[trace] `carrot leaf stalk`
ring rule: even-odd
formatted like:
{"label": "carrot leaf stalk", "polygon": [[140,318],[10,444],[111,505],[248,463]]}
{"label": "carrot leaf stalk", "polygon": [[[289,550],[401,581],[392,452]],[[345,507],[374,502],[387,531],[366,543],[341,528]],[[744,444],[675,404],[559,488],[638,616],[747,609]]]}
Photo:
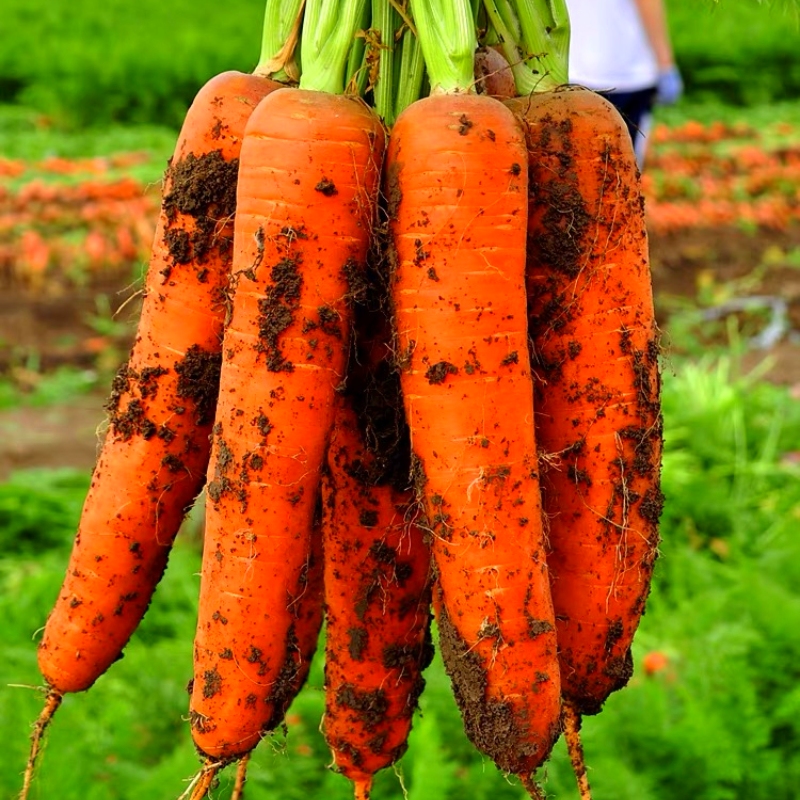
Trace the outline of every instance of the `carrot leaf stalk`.
{"label": "carrot leaf stalk", "polygon": [[275,80],[287,83],[296,83],[299,78],[299,70],[295,57],[303,16],[304,0],[275,0],[267,3],[264,20],[261,54],[253,74],[270,77]]}
{"label": "carrot leaf stalk", "polygon": [[499,37],[504,54],[510,65],[520,96],[536,91],[549,91],[568,82],[567,60],[570,32],[568,13],[563,0],[483,0],[491,26]]}
{"label": "carrot leaf stalk", "polygon": [[512,4],[519,21],[521,32],[520,44],[524,48],[526,62],[537,76],[536,91],[543,91],[555,88],[568,82],[568,55],[570,40],[570,29],[569,18],[565,0],[501,0]]}
{"label": "carrot leaf stalk", "polygon": [[345,69],[356,32],[363,17],[366,0],[307,0],[301,40],[301,49],[303,60],[303,70],[299,85],[301,89],[315,90],[335,94],[343,94],[345,87]]}
{"label": "carrot leaf stalk", "polygon": [[373,34],[377,36],[377,72],[373,88],[375,110],[388,126],[394,122],[394,103],[393,103],[395,52],[395,32],[399,25],[399,16],[388,0],[372,0],[372,22],[371,27]]}
{"label": "carrot leaf stalk", "polygon": [[399,61],[399,65],[396,74],[396,84],[394,90],[394,110],[392,121],[408,106],[421,97],[423,82],[425,75],[425,63],[415,28],[412,27],[410,20],[404,20],[404,27],[401,35]]}
{"label": "carrot leaf stalk", "polygon": [[420,37],[420,44],[430,78],[432,95],[445,93],[474,92],[474,55],[477,45],[473,15],[469,3],[465,0],[449,3],[432,0],[412,0],[411,7]]}
{"label": "carrot leaf stalk", "polygon": [[346,67],[346,85],[345,94],[363,96],[368,89],[370,78],[370,68],[369,59],[371,54],[368,48],[370,25],[372,10],[368,4],[364,2],[362,10],[362,17],[360,21],[349,51]]}

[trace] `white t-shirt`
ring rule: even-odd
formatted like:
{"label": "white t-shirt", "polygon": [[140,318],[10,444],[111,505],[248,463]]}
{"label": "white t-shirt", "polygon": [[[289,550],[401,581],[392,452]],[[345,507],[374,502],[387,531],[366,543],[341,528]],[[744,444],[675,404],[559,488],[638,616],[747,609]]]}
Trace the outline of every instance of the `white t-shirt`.
{"label": "white t-shirt", "polygon": [[644,29],[634,0],[567,0],[571,26],[569,66],[569,82],[597,90],[637,91],[657,86],[658,65]]}

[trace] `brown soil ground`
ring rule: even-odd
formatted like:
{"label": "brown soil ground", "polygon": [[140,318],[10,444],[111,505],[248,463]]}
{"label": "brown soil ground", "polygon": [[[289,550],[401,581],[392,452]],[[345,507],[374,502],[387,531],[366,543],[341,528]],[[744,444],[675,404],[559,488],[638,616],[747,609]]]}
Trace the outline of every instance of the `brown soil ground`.
{"label": "brown soil ground", "polygon": [[[788,305],[788,320],[791,332],[770,349],[748,352],[745,367],[753,366],[769,356],[771,365],[766,377],[779,383],[800,387],[800,267],[789,265],[781,255],[800,248],[800,230],[748,234],[735,229],[687,231],[651,238],[651,255],[657,312],[662,328],[668,329],[670,315],[681,301],[695,301],[702,292],[734,287],[731,296],[764,295],[782,297]],[[114,336],[99,336],[89,319],[97,313],[96,295],[103,292],[109,299],[114,312],[132,295],[127,275],[101,285],[44,296],[24,289],[4,288],[0,296],[0,376],[15,368],[24,377],[25,355],[36,353],[37,369],[49,370],[61,365],[94,367],[105,358],[104,371],[109,371],[125,356],[138,313],[136,299],[126,304],[116,319],[129,324]],[[98,444],[97,430],[104,420],[105,392],[85,395],[42,408],[20,407],[0,412],[0,482],[13,470],[34,467],[69,467],[90,470],[94,462]]]}

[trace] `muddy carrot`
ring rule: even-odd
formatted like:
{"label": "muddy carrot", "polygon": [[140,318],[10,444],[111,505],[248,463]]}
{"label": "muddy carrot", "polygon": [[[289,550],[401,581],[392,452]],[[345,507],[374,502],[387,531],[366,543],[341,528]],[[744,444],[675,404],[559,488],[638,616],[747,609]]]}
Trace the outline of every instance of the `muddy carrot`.
{"label": "muddy carrot", "polygon": [[415,519],[417,514],[408,471],[409,451],[397,376],[391,364],[389,336],[382,336],[363,347],[348,377],[348,394],[339,398],[322,488],[326,615],[325,714],[322,728],[333,755],[333,767],[353,782],[356,800],[368,799],[374,774],[398,760],[406,750],[412,719],[424,682],[421,674],[433,655],[429,635],[430,605],[430,545]]}
{"label": "muddy carrot", "polygon": [[[188,111],[164,181],[162,204],[146,279],[141,317],[131,355],[115,379],[107,406],[108,427],[83,510],[64,584],[47,622],[39,649],[39,666],[53,697],[89,688],[120,655],[145,612],[166,565],[170,549],[185,514],[203,485],[209,454],[209,438],[218,388],[226,293],[229,276],[239,154],[246,122],[259,100],[281,85],[264,74],[247,74],[231,71],[212,78],[200,91]],[[37,725],[22,796],[27,792],[41,735],[55,706],[49,702]]]}
{"label": "muddy carrot", "polygon": [[194,742],[210,763],[219,765],[250,752],[270,726],[281,688],[278,678],[291,653],[309,549],[322,464],[332,426],[336,390],[344,379],[352,323],[351,296],[369,245],[383,151],[383,131],[377,116],[359,100],[342,95],[346,54],[361,12],[355,3],[307,2],[302,36],[303,72],[300,88],[274,91],[257,107],[247,127],[241,155],[234,247],[232,318],[225,332],[220,389],[208,477],[208,501],[190,716]]}
{"label": "muddy carrot", "polygon": [[527,122],[533,179],[537,187],[531,194],[528,286],[537,393],[537,427],[542,453],[543,487],[552,553],[549,557],[557,615],[565,696],[583,713],[597,713],[609,693],[625,685],[631,673],[630,645],[644,607],[658,544],[657,524],[662,502],[658,479],[661,447],[657,332],[654,319],[640,184],[629,137],[619,114],[604,98],[579,89],[533,96],[515,105]]}
{"label": "muddy carrot", "polygon": [[[548,755],[559,730],[560,694],[554,622],[544,550],[533,417],[533,393],[528,352],[524,274],[527,215],[527,154],[522,129],[500,101],[468,92],[473,82],[474,33],[467,5],[411,3],[432,84],[431,96],[411,105],[399,117],[391,133],[387,159],[385,191],[390,200],[390,226],[396,258],[392,297],[404,403],[411,436],[416,483],[425,505],[438,578],[434,591],[441,650],[469,738],[502,769],[527,779]],[[439,50],[433,43],[436,38],[447,43]]]}
{"label": "muddy carrot", "polygon": [[[663,500],[659,486],[661,439],[657,329],[655,325],[641,185],[631,142],[622,118],[609,102],[588,90],[564,87],[509,101],[508,105],[526,125],[530,173],[527,289],[535,382],[536,427],[541,457],[543,506],[549,523],[549,563],[559,645],[566,733],[583,798],[590,796],[579,745],[580,715],[598,713],[609,694],[625,685],[632,672],[630,646],[644,609],[657,551],[659,517]],[[552,50],[553,74],[563,70],[557,50]],[[566,24],[563,17],[549,25]]]}

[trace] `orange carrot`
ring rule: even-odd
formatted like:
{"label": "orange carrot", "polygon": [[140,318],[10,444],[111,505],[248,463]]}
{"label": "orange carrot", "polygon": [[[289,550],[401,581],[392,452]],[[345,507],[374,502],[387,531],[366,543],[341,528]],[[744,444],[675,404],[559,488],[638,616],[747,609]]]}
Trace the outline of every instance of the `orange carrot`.
{"label": "orange carrot", "polygon": [[663,500],[659,486],[661,443],[657,330],[654,317],[640,179],[628,133],[619,114],[605,99],[585,89],[567,89],[508,101],[527,127],[530,170],[530,191],[527,283],[535,381],[536,430],[540,446],[544,511],[549,522],[549,563],[557,625],[563,696],[578,714],[597,714],[609,694],[627,683],[632,669],[630,646],[645,605],[658,544],[657,524]]}
{"label": "orange carrot", "polygon": [[[353,782],[357,800],[369,799],[373,774],[395,762],[405,751],[413,717],[424,682],[421,673],[433,656],[429,635],[430,603],[430,547],[415,521],[414,496],[408,485],[408,435],[404,425],[397,377],[388,366],[388,337],[367,345],[360,358],[367,376],[350,371],[347,396],[339,398],[322,489],[326,614],[325,714],[322,727],[334,758],[334,767]],[[355,405],[370,413],[356,416]]]}
{"label": "orange carrot", "polygon": [[[129,359],[116,377],[108,405],[109,425],[85,504],[64,583],[46,625],[39,649],[39,665],[53,696],[87,689],[117,658],[141,619],[165,567],[170,548],[185,513],[202,486],[209,452],[208,442],[218,382],[225,295],[229,269],[238,157],[246,120],[260,99],[279,85],[263,77],[228,71],[212,79],[200,90],[186,117],[165,181],[161,211],[145,285],[143,308],[138,333]],[[35,740],[22,795],[27,791],[38,746]],[[52,715],[46,710],[35,730],[37,738]]]}
{"label": "orange carrot", "polygon": [[246,121],[260,99],[279,85],[265,78],[230,71],[214,78],[200,91],[188,113],[166,178],[138,333],[129,360],[117,374],[108,404],[109,426],[89,490],[65,580],[39,646],[39,665],[48,684],[59,693],[86,690],[117,658],[147,608],[183,516],[203,484],[220,367],[220,349],[229,266],[239,149]]}
{"label": "orange carrot", "polygon": [[466,94],[441,94],[416,102],[400,115],[390,136],[386,173],[396,270],[392,286],[398,354],[406,414],[410,428],[418,491],[423,495],[439,582],[434,587],[442,653],[470,739],[504,770],[526,777],[546,758],[558,733],[560,707],[555,632],[544,549],[532,409],[533,397],[528,353],[524,280],[527,213],[527,156],[523,134],[512,114],[497,99]]}
{"label": "orange carrot", "polygon": [[261,98],[282,85],[265,76],[286,77],[292,70],[300,14],[282,20],[276,0],[267,0],[261,59],[253,75],[230,71],[214,77],[201,89],[187,113],[164,182],[162,202],[146,281],[139,330],[129,359],[115,379],[108,405],[109,424],[84,507],[63,587],[48,620],[39,649],[39,666],[49,686],[48,700],[33,730],[31,751],[20,796],[24,799],[29,789],[42,736],[64,693],[87,689],[117,659],[144,614],[164,570],[171,547],[185,513],[203,485],[210,452],[209,437],[219,383],[222,329],[225,323],[239,155],[246,122]]}
{"label": "orange carrot", "polygon": [[195,654],[195,671],[190,714],[194,741],[200,752],[219,764],[242,756],[256,745],[282,703],[280,676],[285,664],[292,659],[300,598],[306,593],[305,576],[322,464],[332,426],[336,389],[344,379],[352,318],[351,299],[369,244],[383,150],[383,132],[377,117],[360,101],[334,94],[302,89],[284,89],[268,95],[249,120],[241,155],[233,267],[235,285],[232,318],[225,332],[220,389],[209,468],[205,539]]}

